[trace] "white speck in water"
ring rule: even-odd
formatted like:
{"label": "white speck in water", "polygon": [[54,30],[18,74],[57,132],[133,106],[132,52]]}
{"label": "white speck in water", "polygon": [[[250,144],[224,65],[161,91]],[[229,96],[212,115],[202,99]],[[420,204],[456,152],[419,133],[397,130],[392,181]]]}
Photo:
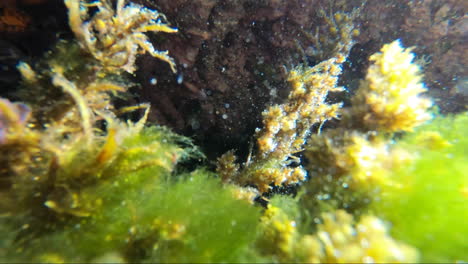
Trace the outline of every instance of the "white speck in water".
{"label": "white speck in water", "polygon": [[227,119],[228,117],[228,115],[227,114],[223,114],[222,117],[223,119]]}
{"label": "white speck in water", "polygon": [[227,103],[224,105],[226,109],[229,109],[230,108],[230,104],[228,103]]}
{"label": "white speck in water", "polygon": [[258,64],[264,64],[264,57],[262,56],[257,59]]}
{"label": "white speck in water", "polygon": [[178,84],[182,84],[183,80],[183,74],[180,74],[178,75],[176,80]]}
{"label": "white speck in water", "polygon": [[157,83],[157,79],[155,78],[151,78],[150,81],[151,86],[152,85],[156,85]]}
{"label": "white speck in water", "polygon": [[277,95],[277,90],[278,89],[274,88],[272,89],[271,89],[269,93],[271,95],[269,96],[276,97]]}
{"label": "white speck in water", "polygon": [[331,197],[330,196],[329,194],[319,194],[318,196],[317,194],[317,199],[322,200],[327,200]]}

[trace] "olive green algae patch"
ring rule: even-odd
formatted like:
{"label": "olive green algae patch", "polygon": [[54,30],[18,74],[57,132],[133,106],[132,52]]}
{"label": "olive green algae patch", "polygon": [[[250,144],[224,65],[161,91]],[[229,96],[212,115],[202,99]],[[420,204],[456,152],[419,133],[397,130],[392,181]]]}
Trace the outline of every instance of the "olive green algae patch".
{"label": "olive green algae patch", "polygon": [[376,199],[371,206],[377,214],[392,223],[392,236],[414,246],[420,250],[423,262],[445,262],[468,261],[468,226],[465,222],[468,217],[468,139],[465,135],[468,131],[468,114],[464,113],[455,116],[443,117],[438,117],[430,123],[419,128],[413,133],[405,137],[397,144],[416,154],[416,158],[407,166],[393,172],[394,184],[383,189],[381,199]]}
{"label": "olive green algae patch", "polygon": [[143,262],[233,262],[240,261],[248,251],[248,246],[255,237],[259,213],[259,209],[244,201],[234,199],[230,191],[221,187],[219,181],[215,178],[207,176],[205,172],[199,171],[174,184],[170,183],[162,184],[155,188],[153,193],[140,193],[137,189],[127,191],[120,204],[104,208],[100,213],[35,239],[16,256],[11,256],[4,260],[51,262],[98,262],[102,261]]}
{"label": "olive green algae patch", "polygon": [[152,209],[146,212],[156,211],[161,219],[166,219],[166,223],[178,223],[186,227],[180,239],[181,245],[176,247],[163,243],[153,251],[150,261],[189,262],[233,262],[242,257],[242,253],[255,237],[260,212],[259,208],[253,206],[246,201],[234,199],[231,191],[222,187],[220,181],[208,176],[202,171],[197,171],[184,180],[175,185],[161,196],[155,197],[155,201],[151,203]]}
{"label": "olive green algae patch", "polygon": [[[60,171],[61,178],[69,178],[70,173],[93,172],[94,180],[81,183],[79,188],[70,188],[73,182],[67,181],[64,189],[70,192],[61,196],[49,195],[49,200],[43,205],[43,210],[49,210],[51,218],[37,218],[26,214],[0,219],[0,229],[11,236],[0,244],[6,249],[0,250],[0,261],[67,262],[201,262],[232,262],[244,258],[243,254],[248,251],[248,244],[255,239],[260,209],[245,201],[235,199],[229,187],[223,187],[220,180],[212,174],[202,170],[183,175],[175,175],[175,163],[194,154],[179,146],[182,140],[188,143],[187,139],[173,134],[166,129],[155,127],[150,127],[123,139],[120,145],[102,167],[85,170],[81,166],[87,166],[78,153],[72,154],[65,168]],[[102,149],[112,149],[109,138]],[[51,199],[58,196],[62,199]]]}

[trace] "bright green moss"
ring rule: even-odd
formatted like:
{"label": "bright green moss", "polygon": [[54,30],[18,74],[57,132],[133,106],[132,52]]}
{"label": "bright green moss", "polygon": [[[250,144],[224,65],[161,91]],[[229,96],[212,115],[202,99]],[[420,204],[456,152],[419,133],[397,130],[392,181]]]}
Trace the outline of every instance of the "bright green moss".
{"label": "bright green moss", "polygon": [[181,245],[177,246],[171,245],[170,241],[159,244],[158,248],[153,250],[150,261],[155,262],[228,262],[238,261],[242,259],[242,253],[253,240],[255,236],[259,217],[259,208],[254,207],[246,201],[237,200],[233,198],[231,191],[223,188],[219,180],[205,175],[203,171],[194,172],[185,180],[179,182],[161,194],[154,197],[154,201],[149,203],[146,212],[156,212],[160,219],[180,223],[185,226],[186,231],[180,241]]}
{"label": "bright green moss", "polygon": [[300,218],[300,211],[299,207],[298,200],[299,199],[288,196],[282,195],[275,195],[270,201],[271,206],[273,206],[279,208],[291,219],[296,220]]}
{"label": "bright green moss", "polygon": [[468,225],[464,222],[468,217],[468,139],[466,135],[468,128],[468,113],[450,117],[440,117],[421,127],[413,134],[407,136],[397,144],[416,154],[416,158],[410,165],[394,172],[392,176],[396,184],[382,189],[381,200],[375,200],[372,207],[378,215],[391,222],[393,235],[396,239],[400,239],[418,248],[421,252],[423,262],[445,262],[468,261]]}
{"label": "bright green moss", "polygon": [[[223,187],[219,179],[204,171],[196,171],[188,175],[173,175],[175,163],[182,157],[189,154],[175,143],[183,140],[180,136],[176,136],[164,129],[153,127],[124,139],[120,148],[107,166],[103,166],[102,170],[92,170],[98,178],[95,182],[73,189],[59,201],[54,201],[55,206],[47,206],[59,216],[60,220],[36,219],[34,223],[42,227],[30,226],[19,232],[19,241],[8,240],[1,245],[7,248],[0,252],[0,258],[7,261],[64,262],[130,261],[169,262],[226,262],[241,261],[248,250],[248,244],[254,240],[259,217],[259,209],[247,202],[235,199],[231,190]],[[77,162],[83,159],[71,159],[66,170],[62,171],[62,175],[74,168],[78,171],[85,171]],[[16,228],[6,222],[2,222],[1,229]],[[8,220],[16,219],[28,223],[28,219],[14,216]],[[45,229],[47,233],[36,232]],[[7,234],[15,234],[12,230]]]}

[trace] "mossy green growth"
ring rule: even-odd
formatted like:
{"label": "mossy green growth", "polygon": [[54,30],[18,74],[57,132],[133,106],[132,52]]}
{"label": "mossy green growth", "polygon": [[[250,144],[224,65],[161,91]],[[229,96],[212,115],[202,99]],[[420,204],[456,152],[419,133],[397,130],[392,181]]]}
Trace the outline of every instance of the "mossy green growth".
{"label": "mossy green growth", "polygon": [[392,178],[395,183],[382,189],[381,199],[375,199],[371,206],[377,215],[392,223],[392,236],[416,247],[420,250],[423,262],[443,262],[468,261],[468,225],[464,222],[468,217],[468,139],[466,135],[468,128],[468,112],[454,116],[438,117],[430,123],[418,128],[415,132],[404,137],[397,145],[403,147],[411,153],[415,153],[416,157],[409,165],[393,172]]}
{"label": "mossy green growth", "polygon": [[196,171],[164,192],[155,197],[154,201],[148,204],[151,209],[146,212],[157,212],[159,218],[168,222],[179,223],[185,226],[185,232],[176,245],[170,241],[159,243],[153,250],[149,260],[153,262],[176,262],[181,263],[192,262],[235,262],[244,260],[243,254],[248,251],[248,247],[255,237],[258,220],[260,216],[260,209],[251,205],[246,201],[234,199],[231,191],[222,187],[221,182],[203,171]]}
{"label": "mossy green growth", "polygon": [[[180,147],[181,142],[187,144],[187,139],[173,134],[166,129],[158,127],[150,127],[124,138],[112,157],[107,159],[106,163],[94,168],[87,163],[83,152],[71,153],[66,167],[58,171],[57,177],[65,180],[56,189],[69,193],[49,194],[42,210],[48,211],[51,219],[40,218],[27,215],[14,215],[3,217],[0,222],[0,229],[9,235],[14,234],[15,238],[1,242],[0,261],[65,262],[187,262],[231,262],[242,259],[249,242],[254,241],[260,210],[247,202],[235,199],[228,188],[223,188],[221,182],[210,173],[200,170],[187,175],[174,175],[176,163],[192,152]],[[80,175],[88,180],[79,183]]]}
{"label": "mossy green growth", "polygon": [[274,197],[270,199],[270,203],[269,204],[274,207],[276,207],[282,210],[290,219],[297,220],[300,218],[300,210],[297,197],[293,197],[284,195],[275,195]]}

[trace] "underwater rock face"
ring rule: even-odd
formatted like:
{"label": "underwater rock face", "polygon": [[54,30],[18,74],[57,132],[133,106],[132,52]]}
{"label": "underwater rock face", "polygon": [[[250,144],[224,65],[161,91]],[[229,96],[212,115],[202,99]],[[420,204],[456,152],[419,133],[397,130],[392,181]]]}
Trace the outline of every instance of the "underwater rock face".
{"label": "underwater rock face", "polygon": [[[220,153],[232,148],[240,142],[247,142],[255,129],[261,126],[261,113],[268,105],[282,102],[290,90],[286,81],[288,70],[302,61],[309,60],[312,65],[328,57],[331,52],[314,54],[310,49],[315,39],[311,34],[317,28],[324,32],[327,28],[324,19],[316,7],[317,5],[331,11],[328,5],[319,1],[237,1],[154,1],[156,5],[180,31],[177,35],[167,36],[160,49],[168,49],[178,63],[178,74],[174,76],[163,76],[154,70],[159,63],[148,57],[143,57],[140,65],[141,82],[143,86],[142,97],[148,98],[158,106],[150,120],[156,120],[185,133],[195,134],[201,144],[218,145],[216,151]],[[159,84],[155,87],[150,81],[156,77]],[[349,4],[345,10],[351,10],[355,5]]]}
{"label": "underwater rock face", "polygon": [[[326,54],[321,55],[314,38],[318,28],[320,38],[331,39],[319,10],[324,10],[326,15],[341,11],[349,12],[353,7],[362,6],[354,22],[361,33],[355,38],[356,46],[350,56],[350,61],[344,68],[343,77],[351,90],[366,71],[368,56],[376,51],[385,43],[400,38],[406,47],[415,46],[415,51],[424,67],[425,79],[430,96],[441,100],[435,100],[442,112],[459,112],[466,108],[467,96],[457,88],[460,81],[468,75],[467,58],[464,54],[466,44],[468,20],[465,15],[468,10],[468,2],[461,0],[437,1],[432,0],[414,1],[404,0],[380,2],[376,1],[335,1],[331,3],[317,0],[267,1],[240,0],[236,1],[194,0],[139,0],[135,2],[164,13],[173,27],[179,28],[179,33],[161,36],[149,36],[158,50],[168,50],[178,66],[178,73],[172,75],[167,65],[149,56],[144,56],[137,61],[138,68],[137,77],[142,86],[142,90],[137,90],[137,100],[154,102],[150,121],[170,126],[178,132],[195,136],[199,143],[220,154],[237,145],[239,141],[248,142],[256,127],[261,127],[261,113],[268,105],[281,102],[288,93],[286,69],[305,61],[313,65],[327,58]],[[13,32],[6,27],[13,12],[0,14],[0,34],[12,49],[19,49],[21,58],[39,55],[56,40],[58,31],[61,38],[70,36],[69,29],[64,28],[66,11],[63,2],[58,0],[10,0],[0,3],[0,8],[14,9],[18,20],[25,16],[29,22],[22,31]],[[0,63],[9,66],[0,68],[0,81],[2,85],[2,95],[11,92],[18,78],[13,69],[15,64],[2,57]]]}
{"label": "underwater rock face", "polygon": [[[425,60],[424,70],[430,96],[441,99],[436,101],[442,112],[456,112],[464,110],[467,97],[454,88],[457,79],[467,75],[466,58],[463,54],[464,40],[467,35],[467,18],[462,15],[468,11],[467,2],[454,0],[441,2],[428,0],[415,2],[407,0],[379,2],[375,1],[336,1],[332,4],[325,1],[309,0],[279,1],[254,1],[248,0],[219,2],[211,0],[182,1],[172,0],[153,1],[143,0],[139,2],[157,7],[166,14],[173,25],[180,28],[179,34],[165,37],[160,49],[168,49],[178,63],[179,73],[175,76],[167,76],[167,69],[162,75],[154,69],[162,63],[148,57],[141,60],[141,82],[143,86],[142,96],[158,105],[150,119],[172,127],[181,132],[195,135],[199,143],[221,147],[226,151],[236,145],[236,141],[247,142],[256,127],[260,127],[261,112],[266,106],[283,101],[288,92],[285,70],[301,62],[306,62],[312,66],[328,57],[329,53],[316,47],[316,31],[323,42],[334,41],[332,29],[329,33],[321,10],[328,15],[340,11],[349,12],[352,8],[361,7],[354,22],[360,33],[356,38],[356,45],[367,49],[364,53],[357,49],[350,55],[351,59],[343,73],[346,83],[355,83],[365,73],[367,56],[377,51],[382,45],[400,37],[406,47],[416,46],[419,64]],[[157,79],[158,86],[151,85],[153,77]]]}

